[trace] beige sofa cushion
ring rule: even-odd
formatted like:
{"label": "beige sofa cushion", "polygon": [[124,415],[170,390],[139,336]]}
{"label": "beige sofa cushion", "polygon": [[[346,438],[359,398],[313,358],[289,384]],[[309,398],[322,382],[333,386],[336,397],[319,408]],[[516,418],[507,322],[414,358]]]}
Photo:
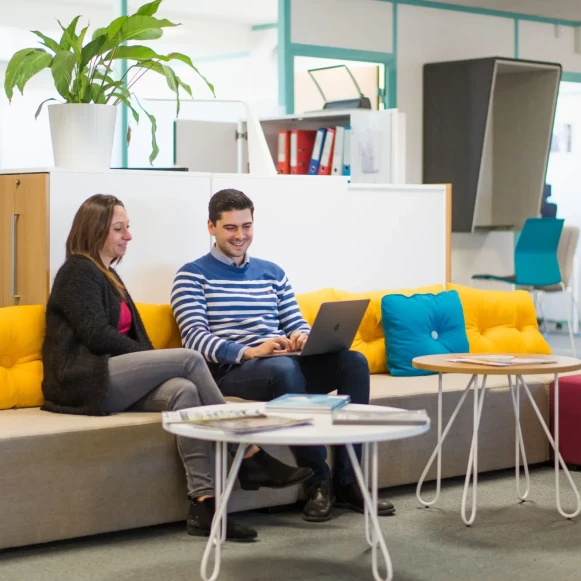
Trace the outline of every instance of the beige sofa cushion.
{"label": "beige sofa cushion", "polygon": [[[129,413],[100,417],[55,414],[34,408],[0,411],[0,539],[0,549],[183,520],[188,512],[184,470],[177,452],[174,436],[162,429],[160,413]],[[296,502],[298,489],[292,487],[281,491],[262,490],[258,492],[235,490],[229,508],[229,512]],[[286,461],[293,461],[288,448],[278,448],[275,453]]]}

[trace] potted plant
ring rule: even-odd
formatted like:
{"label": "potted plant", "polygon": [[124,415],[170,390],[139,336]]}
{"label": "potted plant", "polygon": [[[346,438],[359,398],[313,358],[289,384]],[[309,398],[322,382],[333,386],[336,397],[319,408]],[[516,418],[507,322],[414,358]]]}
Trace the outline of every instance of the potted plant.
{"label": "potted plant", "polygon": [[[151,164],[159,152],[156,137],[156,119],[143,108],[134,92],[134,86],[145,74],[152,72],[161,75],[175,94],[177,116],[180,110],[180,89],[192,97],[191,87],[183,82],[168,63],[175,61],[183,63],[199,74],[214,95],[214,87],[200,73],[188,56],[175,52],[165,55],[157,54],[152,48],[131,42],[156,40],[162,36],[164,28],[178,26],[168,20],[154,17],[162,1],[155,0],[140,7],[134,14],[117,18],[105,27],[95,30],[90,40],[86,42],[88,26],[76,33],[79,15],[66,27],[59,23],[63,32],[59,41],[55,40],[38,31],[31,31],[39,37],[44,48],[29,48],[17,51],[11,58],[7,66],[5,78],[5,92],[10,101],[16,88],[22,93],[27,82],[42,70],[50,68],[56,90],[61,97],[47,99],[40,104],[36,112],[36,118],[47,101],[61,101],[48,107],[55,166],[109,168],[115,131],[116,105],[123,103],[129,108],[136,122],[141,118],[138,109],[147,116],[151,124],[152,150],[149,158]],[[120,76],[114,70],[114,62],[123,59],[129,61],[126,72]]]}

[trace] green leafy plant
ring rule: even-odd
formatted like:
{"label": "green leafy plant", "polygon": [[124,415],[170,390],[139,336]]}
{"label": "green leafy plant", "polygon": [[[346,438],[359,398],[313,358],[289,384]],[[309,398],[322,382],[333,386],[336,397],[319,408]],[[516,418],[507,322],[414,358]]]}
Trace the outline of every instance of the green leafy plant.
{"label": "green leafy plant", "polygon": [[[11,58],[7,66],[4,86],[7,97],[11,102],[15,87],[23,94],[26,83],[43,69],[50,68],[56,89],[62,99],[50,98],[40,104],[35,115],[36,119],[47,101],[58,101],[66,103],[124,104],[131,110],[134,120],[139,123],[138,108],[147,116],[151,124],[152,150],[149,158],[151,164],[159,152],[156,138],[157,120],[142,107],[133,90],[136,83],[146,74],[151,71],[164,77],[170,90],[176,94],[176,116],[180,111],[180,89],[192,97],[192,89],[181,80],[168,63],[172,61],[178,61],[185,64],[200,76],[214,95],[214,87],[199,71],[188,56],[175,52],[164,55],[158,54],[150,47],[136,44],[126,45],[127,42],[156,40],[162,36],[164,28],[179,26],[166,19],[159,19],[155,17],[162,0],[155,0],[140,7],[134,14],[117,18],[106,27],[97,29],[93,34],[91,40],[85,43],[88,25],[77,34],[76,30],[80,16],[75,17],[66,28],[58,21],[63,32],[59,42],[38,31],[31,31],[41,39],[40,44],[47,48],[29,48],[17,51]],[[116,79],[113,65],[116,60],[133,61],[123,75]]]}

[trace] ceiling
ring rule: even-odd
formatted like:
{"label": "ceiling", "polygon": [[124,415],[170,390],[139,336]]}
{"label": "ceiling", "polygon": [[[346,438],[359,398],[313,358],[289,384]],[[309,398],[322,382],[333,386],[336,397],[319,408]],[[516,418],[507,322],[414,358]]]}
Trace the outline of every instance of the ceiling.
{"label": "ceiling", "polygon": [[547,18],[568,20],[581,22],[581,0],[439,0],[449,4],[501,11],[533,15]]}
{"label": "ceiling", "polygon": [[[278,0],[163,0],[159,14],[165,16],[178,15],[184,18],[196,18],[212,20],[224,20],[237,22],[250,25],[273,23],[277,22],[278,12]],[[97,8],[116,7],[120,4],[120,0],[43,0],[49,4],[65,4],[77,6],[92,6]],[[127,0],[129,14],[150,0]]]}
{"label": "ceiling", "polygon": [[[164,0],[161,10],[165,16],[180,16],[184,18],[218,20],[223,20],[252,25],[275,23],[278,18],[278,0]],[[541,17],[581,22],[581,0],[441,0],[437,2],[460,6],[532,15]],[[44,0],[48,4],[66,4],[74,6],[92,6],[96,8],[116,7],[121,0]],[[148,0],[127,0],[130,13]],[[26,4],[28,0],[20,0],[20,4]],[[359,2],[367,2],[372,0],[355,0]],[[3,4],[9,0],[0,0]],[[313,3],[318,0],[308,0]],[[7,8],[8,14],[11,8]]]}

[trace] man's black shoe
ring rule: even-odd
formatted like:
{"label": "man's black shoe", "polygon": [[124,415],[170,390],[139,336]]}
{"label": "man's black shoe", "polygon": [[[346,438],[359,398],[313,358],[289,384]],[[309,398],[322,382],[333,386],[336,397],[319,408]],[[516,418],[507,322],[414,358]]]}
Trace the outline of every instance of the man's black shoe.
{"label": "man's black shoe", "polygon": [[307,493],[307,501],[303,509],[303,519],[310,522],[322,522],[330,520],[332,516],[332,509],[334,500],[332,494],[332,488],[330,479],[314,483],[309,489]]}
{"label": "man's black shoe", "polygon": [[[215,511],[215,499],[212,497],[200,502],[196,500],[191,501],[187,519],[187,534],[194,536],[209,536],[213,518]],[[255,530],[240,524],[228,517],[226,529],[226,540],[237,542],[251,542],[258,536]]]}
{"label": "man's black shoe", "polygon": [[257,490],[262,487],[273,488],[277,489],[289,487],[303,482],[312,477],[313,471],[308,468],[299,468],[287,465],[266,453],[262,448],[251,457],[243,460],[240,466],[238,477],[241,488],[245,490]]}
{"label": "man's black shoe", "polygon": [[[360,513],[364,513],[364,502],[362,493],[357,482],[349,485],[335,485],[334,489],[336,498],[335,505],[338,507],[345,508],[356,511]],[[377,507],[377,516],[388,516],[395,514],[395,506],[389,501],[378,498]]]}

